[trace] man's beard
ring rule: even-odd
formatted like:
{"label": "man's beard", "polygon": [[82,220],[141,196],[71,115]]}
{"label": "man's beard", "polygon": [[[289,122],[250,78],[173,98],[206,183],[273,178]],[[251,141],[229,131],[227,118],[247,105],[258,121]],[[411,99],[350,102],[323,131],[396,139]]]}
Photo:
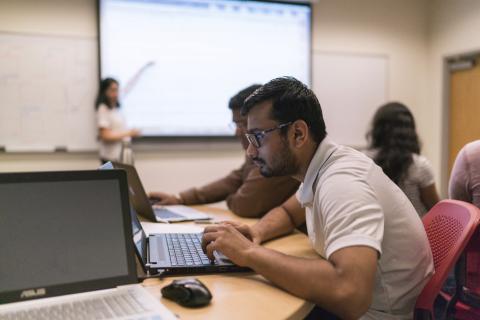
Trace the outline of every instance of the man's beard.
{"label": "man's beard", "polygon": [[287,143],[285,143],[279,154],[273,157],[270,166],[263,159],[259,158],[254,158],[253,161],[259,166],[262,176],[267,177],[286,176],[290,176],[296,174],[299,170],[299,165],[297,160],[292,152],[291,152]]}

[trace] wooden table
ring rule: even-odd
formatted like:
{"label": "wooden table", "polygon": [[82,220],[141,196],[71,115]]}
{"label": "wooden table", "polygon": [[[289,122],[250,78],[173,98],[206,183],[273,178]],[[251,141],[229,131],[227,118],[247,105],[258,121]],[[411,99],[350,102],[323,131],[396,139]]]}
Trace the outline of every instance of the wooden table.
{"label": "wooden table", "polygon": [[[204,283],[209,289],[213,296],[212,302],[206,307],[194,309],[185,308],[169,300],[161,298],[160,289],[164,286],[171,283],[172,279],[186,278],[184,277],[166,277],[162,279],[147,279],[142,283],[151,293],[160,298],[163,304],[182,319],[302,319],[313,309],[313,304],[300,298],[296,297],[277,287],[261,276],[253,273],[203,275],[192,275]],[[310,246],[307,236],[299,232],[295,232],[294,234],[268,242],[265,246],[293,256],[306,257],[319,257]],[[193,223],[163,224],[141,221],[146,233],[175,232],[201,232],[205,226]],[[226,210],[197,205],[195,208],[212,214],[215,220],[233,220],[253,225],[257,219],[247,219],[238,217]]]}

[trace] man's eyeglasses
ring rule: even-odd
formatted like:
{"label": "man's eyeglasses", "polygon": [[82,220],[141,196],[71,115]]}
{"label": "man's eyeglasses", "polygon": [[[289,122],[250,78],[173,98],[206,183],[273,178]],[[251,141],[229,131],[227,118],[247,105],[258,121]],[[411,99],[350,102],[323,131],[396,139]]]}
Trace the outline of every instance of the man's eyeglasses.
{"label": "man's eyeglasses", "polygon": [[275,127],[256,132],[250,133],[246,133],[245,135],[250,144],[251,144],[255,147],[258,148],[261,146],[261,142],[265,136],[267,134],[274,131],[282,128],[288,126],[293,123],[292,121],[290,122],[281,124]]}

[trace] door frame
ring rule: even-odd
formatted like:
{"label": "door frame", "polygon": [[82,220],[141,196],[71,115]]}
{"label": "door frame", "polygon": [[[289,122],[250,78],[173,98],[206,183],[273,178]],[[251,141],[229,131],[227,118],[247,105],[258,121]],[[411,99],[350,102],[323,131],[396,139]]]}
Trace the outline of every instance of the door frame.
{"label": "door frame", "polygon": [[448,170],[450,138],[450,96],[451,98],[450,85],[451,77],[450,64],[458,60],[465,59],[480,58],[480,49],[460,53],[443,56],[442,62],[443,66],[442,74],[442,107],[441,112],[442,116],[441,127],[442,127],[441,134],[442,141],[447,143],[441,143],[441,159],[440,163],[441,169],[440,181],[442,187],[440,191],[441,194],[448,198],[448,191],[449,175]]}

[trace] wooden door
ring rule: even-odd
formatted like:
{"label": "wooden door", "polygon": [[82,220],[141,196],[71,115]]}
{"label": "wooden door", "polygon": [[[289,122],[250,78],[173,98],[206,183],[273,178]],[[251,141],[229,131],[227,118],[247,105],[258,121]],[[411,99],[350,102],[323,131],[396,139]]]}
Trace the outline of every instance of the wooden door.
{"label": "wooden door", "polygon": [[451,72],[450,83],[449,138],[449,177],[456,156],[462,147],[467,143],[474,140],[480,139],[480,57],[476,57],[474,67]]}

